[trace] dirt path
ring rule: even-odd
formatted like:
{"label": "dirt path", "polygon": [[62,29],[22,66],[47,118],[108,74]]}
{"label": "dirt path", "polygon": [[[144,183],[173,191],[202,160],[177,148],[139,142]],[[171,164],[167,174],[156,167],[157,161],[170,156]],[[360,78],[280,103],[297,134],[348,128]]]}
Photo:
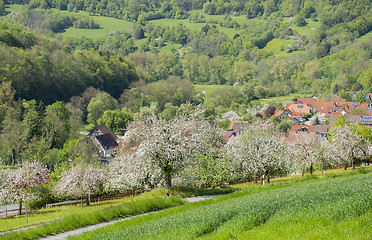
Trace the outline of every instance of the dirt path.
{"label": "dirt path", "polygon": [[[68,237],[77,235],[81,234],[85,232],[91,231],[114,224],[118,222],[120,222],[128,220],[132,218],[138,217],[159,212],[160,211],[154,211],[156,212],[151,212],[134,216],[126,218],[98,224],[82,228],[69,231],[44,238],[40,239],[43,240],[63,240],[68,238]],[[186,200],[190,202],[195,202],[202,201],[208,199],[210,199],[214,197],[222,196],[224,195],[210,195],[208,196],[201,196],[185,198],[185,200]]]}

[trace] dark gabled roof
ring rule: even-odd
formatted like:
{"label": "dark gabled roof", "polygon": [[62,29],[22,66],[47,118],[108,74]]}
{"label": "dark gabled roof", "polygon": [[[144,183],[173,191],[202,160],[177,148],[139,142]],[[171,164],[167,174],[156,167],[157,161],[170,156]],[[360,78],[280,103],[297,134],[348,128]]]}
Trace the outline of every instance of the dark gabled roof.
{"label": "dark gabled roof", "polygon": [[91,132],[89,135],[96,130],[98,130],[103,134],[110,134],[112,138],[114,138],[116,140],[118,138],[108,127],[104,125],[99,125],[101,126],[96,126]]}
{"label": "dark gabled roof", "polygon": [[116,141],[112,136],[110,133],[105,134],[99,135],[95,137],[99,142],[104,149],[106,149],[115,148],[119,146],[119,145]]}

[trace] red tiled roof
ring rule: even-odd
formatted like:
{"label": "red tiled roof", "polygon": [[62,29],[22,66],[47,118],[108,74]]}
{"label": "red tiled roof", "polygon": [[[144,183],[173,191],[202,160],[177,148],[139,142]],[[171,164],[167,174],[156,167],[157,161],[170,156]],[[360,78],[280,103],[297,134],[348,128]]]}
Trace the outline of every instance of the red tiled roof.
{"label": "red tiled roof", "polygon": [[307,128],[307,131],[310,132],[315,128],[315,126],[305,125],[292,125],[290,132],[294,132],[302,129],[303,128]]}
{"label": "red tiled roof", "polygon": [[245,127],[250,123],[247,121],[232,121],[230,124],[229,130],[238,131],[242,130]]}
{"label": "red tiled roof", "polygon": [[312,98],[297,98],[297,103],[308,104],[306,105],[312,106],[317,100],[318,99]]}
{"label": "red tiled roof", "polygon": [[[371,107],[372,107],[371,103],[361,103],[359,107],[366,110],[367,112],[366,116],[367,115],[368,116],[372,116],[372,112],[372,108],[368,107],[371,105]],[[371,108],[371,111],[368,110],[370,110]]]}
{"label": "red tiled roof", "polygon": [[299,113],[310,113],[311,111],[311,107],[306,104],[297,103],[293,104],[291,103],[286,105],[286,109],[288,109],[292,111],[292,112]]}
{"label": "red tiled roof", "polygon": [[275,110],[274,116],[275,114],[275,116],[279,116],[286,110]]}

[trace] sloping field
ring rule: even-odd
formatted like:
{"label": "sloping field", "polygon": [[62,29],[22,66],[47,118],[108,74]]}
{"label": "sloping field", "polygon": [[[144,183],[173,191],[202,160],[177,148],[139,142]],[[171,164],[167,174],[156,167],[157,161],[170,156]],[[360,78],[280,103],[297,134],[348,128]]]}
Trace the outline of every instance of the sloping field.
{"label": "sloping field", "polygon": [[359,176],[306,183],[260,192],[237,192],[221,198],[209,200],[172,209],[153,215],[137,218],[80,236],[79,239],[368,239],[372,234],[371,222],[372,216],[372,173]]}

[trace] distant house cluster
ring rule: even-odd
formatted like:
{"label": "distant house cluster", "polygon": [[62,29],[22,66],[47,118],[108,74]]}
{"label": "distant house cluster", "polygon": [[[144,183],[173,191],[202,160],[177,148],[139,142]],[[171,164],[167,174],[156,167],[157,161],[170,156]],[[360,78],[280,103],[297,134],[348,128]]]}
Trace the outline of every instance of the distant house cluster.
{"label": "distant house cluster", "polygon": [[[288,134],[284,133],[281,133],[281,137],[283,137],[285,142],[294,142],[302,134],[313,134],[318,135],[323,138],[325,138],[330,135],[329,132],[331,126],[337,119],[338,115],[343,115],[346,121],[352,124],[357,124],[362,123],[368,126],[372,127],[372,94],[366,94],[365,99],[370,103],[359,103],[346,101],[345,99],[340,99],[338,95],[332,93],[330,101],[324,98],[318,99],[319,95],[314,95],[309,98],[299,98],[293,99],[290,103],[286,104],[284,110],[275,110],[274,115],[278,117],[281,120],[287,120],[293,124]],[[226,142],[250,123],[246,121],[232,121],[228,129],[225,133],[223,138]],[[328,124],[324,126],[324,122],[314,126],[304,124],[306,120],[304,116],[314,115],[319,113],[327,120]],[[351,115],[351,110],[356,109],[356,107],[360,109],[363,115]],[[357,93],[353,93],[354,98]]]}
{"label": "distant house cluster", "polygon": [[[344,99],[339,99],[337,95],[333,95],[333,101],[319,101],[317,95],[315,95],[310,98],[301,98],[293,99],[292,103],[287,103],[284,110],[276,110],[274,115],[279,117],[279,119],[291,121],[293,123],[302,123],[305,121],[304,114],[309,114],[322,113],[326,120],[328,118],[331,125],[338,115],[342,115],[346,116],[356,123],[361,122],[372,126],[372,119],[368,118],[372,115],[372,103],[362,103],[348,102]],[[354,108],[358,108],[365,114],[351,117],[350,113]],[[365,98],[371,100],[372,94],[367,94]]]}
{"label": "distant house cluster", "polygon": [[[338,115],[343,115],[346,121],[352,124],[357,124],[362,123],[368,126],[372,127],[372,94],[367,94],[365,97],[370,103],[359,103],[347,101],[344,99],[340,99],[338,95],[333,94],[326,99],[317,95],[307,98],[297,98],[286,104],[284,110],[275,110],[274,115],[281,120],[287,120],[293,124],[288,133],[278,133],[280,137],[284,138],[284,142],[292,142],[298,140],[301,134],[308,134],[317,135],[324,139],[331,134],[329,132],[332,124],[337,120]],[[107,160],[116,156],[120,149],[118,142],[118,137],[107,127],[102,125],[96,127],[90,132],[85,140],[90,144],[92,148],[97,154],[101,160]],[[251,123],[247,121],[231,121],[229,128],[224,134],[223,138],[226,143]],[[318,125],[313,126],[309,125],[305,125],[305,118],[315,114],[321,114],[328,124],[320,121]],[[363,115],[351,115],[352,109],[360,109]],[[128,129],[135,128],[137,124],[135,121],[128,125]],[[130,144],[120,151],[126,152],[131,147]],[[208,122],[212,127],[216,127],[215,122]],[[138,145],[138,143],[134,143],[134,146]]]}

